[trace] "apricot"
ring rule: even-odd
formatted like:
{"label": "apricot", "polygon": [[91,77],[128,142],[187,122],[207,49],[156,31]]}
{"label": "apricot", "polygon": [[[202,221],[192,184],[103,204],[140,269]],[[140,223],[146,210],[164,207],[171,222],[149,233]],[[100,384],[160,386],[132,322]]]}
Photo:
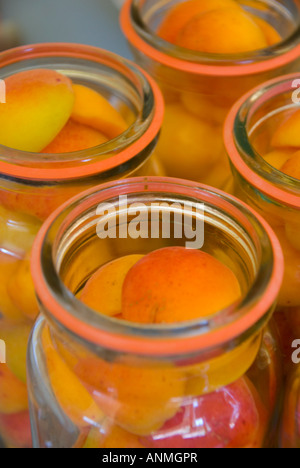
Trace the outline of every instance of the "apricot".
{"label": "apricot", "polygon": [[278,170],[281,170],[282,166],[292,157],[293,153],[291,150],[281,149],[283,150],[273,150],[265,155],[263,157],[265,161],[273,167]]}
{"label": "apricot", "polygon": [[49,153],[53,154],[58,153],[66,153],[84,150],[87,149],[98,146],[108,141],[106,137],[98,131],[92,128],[85,125],[74,122],[70,119],[65,126],[52,142],[41,152],[44,153]]}
{"label": "apricot", "polygon": [[102,133],[110,139],[112,139],[118,136],[129,127],[119,112],[100,94],[94,90],[81,85],[73,85],[73,89],[75,96],[75,102],[71,117],[76,122],[94,128]]}
{"label": "apricot", "polygon": [[126,276],[131,267],[143,257],[142,255],[131,255],[119,258],[105,265],[96,272],[90,279],[85,286],[79,299],[92,309],[105,315],[112,316],[120,314],[122,307],[122,287]]}
{"label": "apricot", "polygon": [[21,382],[26,383],[26,358],[27,346],[29,337],[31,330],[31,325],[24,323],[17,324],[13,323],[9,323],[2,320],[0,323],[0,337],[5,341],[6,347],[6,361],[7,365],[12,372]]}
{"label": "apricot", "polygon": [[199,180],[213,167],[220,157],[223,149],[223,145],[221,133],[212,125],[203,120],[199,119],[185,110],[181,105],[178,104],[166,106],[165,117],[160,138],[158,144],[156,152],[166,170],[167,175],[186,179]]}
{"label": "apricot", "polygon": [[287,175],[296,179],[300,179],[300,151],[297,151],[296,153],[285,162],[281,168],[281,171]]}
{"label": "apricot", "polygon": [[229,110],[229,107],[223,104],[221,98],[213,96],[207,96],[196,93],[185,92],[181,94],[181,99],[186,109],[197,117],[204,120],[204,121],[208,120],[215,124],[221,124],[224,122]]}
{"label": "apricot", "polygon": [[277,148],[288,147],[300,147],[300,134],[299,130],[300,122],[300,110],[295,112],[285,121],[278,127],[273,136],[271,142],[272,146]]}
{"label": "apricot", "polygon": [[51,142],[62,129],[69,119],[74,103],[74,94],[71,81],[67,77],[49,69],[35,69],[15,74],[5,79],[6,87],[6,104],[1,105],[0,124],[0,144],[19,150],[33,152],[40,152]]}
{"label": "apricot", "polygon": [[12,448],[32,448],[32,442],[29,411],[24,411],[19,413],[13,414],[0,414],[0,431],[1,435],[4,439],[7,445]]}
{"label": "apricot", "polygon": [[148,360],[130,363],[120,362],[108,362],[95,358],[90,357],[80,360],[74,370],[79,377],[86,385],[96,402],[106,414],[125,430],[137,435],[147,435],[161,427],[165,422],[176,414],[185,391],[185,382],[184,375],[171,364],[165,364]]}
{"label": "apricot", "polygon": [[0,315],[4,316],[4,317],[13,321],[22,321],[24,317],[22,313],[15,305],[9,296],[8,291],[8,284],[11,278],[17,270],[19,264],[19,260],[12,256],[4,253],[0,250]]}
{"label": "apricot", "polygon": [[247,340],[241,345],[232,350],[225,352],[220,356],[205,362],[191,366],[186,367],[185,371],[187,375],[186,386],[186,397],[197,396],[211,392],[228,385],[242,377],[250,368],[254,362],[261,346],[261,334]]}
{"label": "apricot", "polygon": [[28,406],[28,402],[27,391],[26,385],[17,378],[12,372],[6,364],[0,364],[0,413],[9,414],[21,412],[27,410]]}
{"label": "apricot", "polygon": [[188,22],[196,16],[207,11],[228,7],[233,8],[239,8],[238,4],[233,0],[189,0],[174,6],[165,17],[157,31],[157,35],[163,39],[174,44],[175,44],[179,33]]}
{"label": "apricot", "polygon": [[186,449],[191,448],[261,448],[267,427],[267,415],[254,386],[246,376],[232,384],[213,393],[190,400],[183,406],[173,419],[169,420],[159,431],[148,437],[141,438],[141,443],[147,448],[182,448]]}
{"label": "apricot", "polygon": [[8,210],[0,205],[0,247],[7,252],[10,252],[19,256],[24,256],[31,248],[34,240],[41,226],[41,222],[37,218],[21,213],[22,212]]}
{"label": "apricot", "polygon": [[180,47],[205,53],[226,54],[233,54],[247,52],[262,49],[268,45],[263,33],[258,25],[252,20],[250,16],[241,9],[233,8],[221,9],[209,11],[195,17],[189,21],[179,34],[176,42]]}
{"label": "apricot", "polygon": [[100,431],[98,428],[92,428],[90,432],[83,448],[123,448],[143,448],[138,439],[138,437],[128,432],[117,426],[113,425],[114,426],[108,428],[102,427]]}
{"label": "apricot", "polygon": [[284,228],[276,228],[276,234],[281,244],[283,250],[285,263],[284,276],[282,287],[279,296],[279,305],[283,307],[300,307],[300,252],[293,247],[289,242],[286,236]]}
{"label": "apricot", "polygon": [[180,247],[172,247],[155,251],[149,254],[134,265],[125,278],[123,289],[122,312],[125,320],[141,323],[173,323],[201,318],[210,316],[236,302],[241,296],[241,289],[237,278],[229,268],[213,257],[201,251],[195,250],[190,250]]}
{"label": "apricot", "polygon": [[25,259],[20,262],[15,273],[11,278],[8,284],[7,290],[10,298],[16,307],[28,318],[32,320],[35,320],[39,312],[39,309],[35,294],[35,291],[31,275],[30,266],[30,255],[28,254]]}
{"label": "apricot", "polygon": [[277,44],[281,42],[282,38],[278,31],[275,28],[262,18],[259,17],[255,15],[251,15],[251,17],[255,23],[259,26],[265,37],[268,46],[271,46]]}
{"label": "apricot", "polygon": [[72,422],[80,427],[85,427],[88,421],[98,423],[102,421],[104,417],[103,413],[94,401],[89,393],[77,377],[62,359],[53,345],[48,327],[43,329],[42,336],[42,341],[49,377],[53,391],[58,402],[62,409]]}

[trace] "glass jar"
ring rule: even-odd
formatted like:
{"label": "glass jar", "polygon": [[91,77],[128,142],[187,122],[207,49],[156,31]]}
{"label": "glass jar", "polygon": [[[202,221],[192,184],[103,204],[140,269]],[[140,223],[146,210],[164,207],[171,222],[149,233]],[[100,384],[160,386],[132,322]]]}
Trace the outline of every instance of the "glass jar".
{"label": "glass jar", "polygon": [[300,372],[299,361],[298,363],[298,368],[294,370],[289,379],[287,385],[284,408],[283,419],[281,431],[281,448],[300,448]]}
{"label": "glass jar", "polygon": [[[130,179],[100,186],[72,200],[48,219],[38,235],[33,250],[31,269],[42,315],[36,324],[30,341],[28,355],[28,381],[34,447],[135,448],[263,447],[272,443],[281,386],[281,362],[271,319],[282,278],[283,262],[281,249],[273,232],[261,217],[237,199],[191,182],[154,177]],[[187,246],[192,239],[191,232],[185,229],[188,224],[199,234],[196,248],[200,249],[203,231],[205,239],[202,249],[226,265],[236,274],[242,289],[242,300],[212,316],[193,321],[168,325],[141,325],[106,316],[87,307],[79,299],[83,287],[96,270],[109,261],[131,254],[146,254],[159,248],[171,246]],[[106,236],[97,237],[99,223],[109,226]],[[139,225],[140,236],[130,235],[133,225]],[[167,219],[168,229],[163,229],[163,219]],[[161,224],[157,230],[157,219]]]}
{"label": "glass jar", "polygon": [[121,26],[138,63],[153,76],[162,89],[166,104],[165,120],[156,153],[164,165],[168,176],[194,180],[219,188],[230,190],[231,174],[222,139],[222,129],[225,118],[230,108],[239,97],[258,84],[277,76],[298,70],[299,65],[300,47],[299,42],[300,6],[298,1],[286,0],[275,1],[261,0],[238,0],[244,9],[258,18],[265,20],[277,30],[282,38],[282,42],[259,51],[235,55],[205,54],[181,48],[161,39],[156,32],[169,11],[183,0],[127,0],[122,10],[121,19]]}
{"label": "glass jar", "polygon": [[286,363],[286,373],[292,365],[292,350],[291,345],[294,339],[300,339],[300,251],[299,238],[300,216],[300,181],[283,173],[272,165],[263,157],[271,152],[271,143],[276,127],[300,106],[295,99],[297,91],[295,84],[300,74],[281,77],[267,83],[246,95],[232,108],[225,125],[225,145],[230,158],[234,177],[235,194],[258,211],[269,223],[273,228],[282,245],[285,259],[285,271],[283,283],[278,302],[276,316],[281,332],[282,349]]}
{"label": "glass jar", "polygon": [[[44,219],[62,203],[72,196],[101,182],[123,178],[129,175],[157,174],[159,166],[152,157],[163,118],[163,100],[157,85],[132,63],[107,52],[88,46],[61,44],[42,44],[15,49],[1,54],[0,75],[2,79],[18,72],[38,68],[54,69],[68,76],[76,83],[84,84],[104,94],[119,111],[128,123],[128,130],[115,139],[97,147],[77,152],[51,155],[21,152],[1,146],[0,151],[0,338],[6,342],[7,365],[0,365],[0,434],[9,446],[30,446],[29,412],[26,391],[26,372],[25,357],[27,340],[38,310],[29,268],[29,256],[33,241]],[[15,430],[16,422],[22,420],[22,436]]]}

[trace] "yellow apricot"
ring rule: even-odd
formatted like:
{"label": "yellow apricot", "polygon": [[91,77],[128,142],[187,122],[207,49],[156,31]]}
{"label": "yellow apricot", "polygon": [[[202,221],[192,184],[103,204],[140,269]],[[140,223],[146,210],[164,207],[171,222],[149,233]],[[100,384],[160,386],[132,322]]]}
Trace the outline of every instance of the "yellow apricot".
{"label": "yellow apricot", "polygon": [[281,290],[279,296],[279,305],[283,307],[300,307],[300,252],[293,247],[288,240],[286,236],[284,228],[276,228],[276,234],[281,244],[283,250],[285,262],[284,278]]}
{"label": "yellow apricot", "polygon": [[265,37],[267,44],[270,46],[277,44],[281,42],[282,38],[278,31],[271,25],[268,22],[261,18],[255,15],[251,15],[251,16],[255,23],[259,26]]}
{"label": "yellow apricot", "polygon": [[287,222],[285,225],[285,230],[286,236],[288,240],[293,247],[299,251],[300,251],[300,219],[297,223],[297,221],[293,222]]}
{"label": "yellow apricot", "polygon": [[44,153],[65,153],[79,151],[90,148],[98,146],[108,141],[106,137],[98,131],[92,128],[85,125],[74,122],[70,119],[65,126],[52,142],[41,152]]}
{"label": "yellow apricot", "polygon": [[194,180],[201,180],[220,157],[223,147],[221,132],[210,124],[192,115],[188,112],[179,104],[167,106],[162,130],[156,152],[166,170],[167,175],[177,177]]}
{"label": "yellow apricot", "polygon": [[41,222],[35,217],[21,213],[22,212],[8,210],[0,205],[0,247],[7,252],[11,252],[23,257],[31,248],[34,240],[41,226]]}
{"label": "yellow apricot", "polygon": [[190,0],[176,5],[171,9],[163,20],[157,32],[158,36],[167,41],[173,43],[175,43],[179,33],[188,22],[196,16],[207,11],[228,7],[235,8],[239,8],[238,4],[231,0]]}
{"label": "yellow apricot", "polygon": [[1,104],[0,123],[0,144],[15,149],[32,152],[39,152],[49,144],[61,130],[69,119],[74,103],[74,94],[71,81],[65,76],[60,74],[53,70],[41,69],[34,69],[28,71],[20,72],[5,79],[6,87],[6,104]]}
{"label": "yellow apricot", "polygon": [[272,166],[276,169],[280,170],[289,158],[293,155],[293,151],[289,150],[274,150],[263,156],[266,162]]}
{"label": "yellow apricot", "polygon": [[2,315],[6,318],[15,321],[22,321],[24,318],[22,313],[15,305],[11,299],[8,293],[8,285],[11,278],[17,270],[20,261],[14,257],[6,254],[0,251],[0,315]]}
{"label": "yellow apricot", "polygon": [[236,8],[225,8],[206,12],[193,18],[180,32],[177,39],[177,45],[190,50],[194,50],[205,53],[226,54],[233,54],[247,52],[262,49],[268,45],[263,33],[260,28],[251,18],[247,13]]}
{"label": "yellow apricot", "polygon": [[80,361],[74,370],[79,377],[91,390],[94,399],[104,412],[125,430],[137,435],[147,435],[161,427],[166,421],[174,416],[181,404],[185,388],[184,374],[171,364],[163,363],[147,360],[140,362],[127,363],[123,362],[108,362],[98,359],[89,357]]}
{"label": "yellow apricot", "polygon": [[143,257],[142,255],[130,255],[128,256],[119,258],[100,268],[90,279],[85,286],[80,296],[80,300],[92,309],[105,315],[112,316],[120,314],[122,309],[122,287],[126,276],[131,267]]}
{"label": "yellow apricot", "polygon": [[6,361],[7,365],[12,372],[21,382],[26,383],[26,358],[27,346],[29,337],[31,330],[31,325],[24,323],[16,324],[12,324],[2,320],[0,323],[0,337],[5,341],[6,347]]}
{"label": "yellow apricot", "polygon": [[11,278],[8,284],[8,293],[12,301],[19,310],[27,317],[32,320],[35,320],[39,312],[39,309],[35,294],[35,291],[31,275],[30,266],[30,256],[28,255],[25,259],[20,262],[17,269],[15,273]]}
{"label": "yellow apricot", "polygon": [[28,401],[27,390],[26,385],[22,382],[14,375],[6,364],[0,364],[0,413],[7,414],[17,413],[23,411],[25,411],[28,407]]}
{"label": "yellow apricot", "polygon": [[95,428],[91,429],[83,448],[87,449],[88,448],[144,448],[139,442],[138,437],[128,432],[117,426],[113,425],[114,426],[106,428],[101,427],[101,429]]}
{"label": "yellow apricot", "polygon": [[283,147],[300,147],[300,134],[299,130],[300,124],[300,110],[294,113],[284,122],[278,127],[273,136],[271,142],[272,146],[280,148]]}
{"label": "yellow apricot", "polygon": [[254,338],[252,337],[233,350],[227,352],[221,356],[213,359],[207,362],[196,365],[190,366],[185,369],[187,373],[186,396],[199,396],[203,394],[210,393],[218,389],[226,386],[236,381],[244,375],[249,369],[256,358],[261,345],[261,334]]}
{"label": "yellow apricot", "polygon": [[152,252],[143,258],[131,268],[124,281],[122,299],[122,313],[125,319],[132,322],[148,324],[173,323],[198,319],[212,315],[235,303],[241,296],[241,289],[237,278],[230,269],[212,256],[202,251],[195,250],[182,247],[170,247]]}
{"label": "yellow apricot", "polygon": [[48,327],[43,329],[42,336],[42,341],[49,377],[53,391],[58,402],[62,409],[74,424],[80,427],[85,427],[88,421],[98,423],[102,421],[104,417],[103,413],[97,405],[89,393],[77,377],[62,359],[53,345]]}
{"label": "yellow apricot", "polygon": [[128,127],[128,125],[120,114],[109,102],[109,101],[97,92],[87,87],[80,85],[73,85],[73,88],[75,96],[75,102],[71,117],[74,121],[91,127],[99,131],[111,139],[115,138],[125,131]]}
{"label": "yellow apricot", "polygon": [[285,162],[281,168],[281,171],[287,175],[296,179],[300,179],[300,150],[295,153]]}

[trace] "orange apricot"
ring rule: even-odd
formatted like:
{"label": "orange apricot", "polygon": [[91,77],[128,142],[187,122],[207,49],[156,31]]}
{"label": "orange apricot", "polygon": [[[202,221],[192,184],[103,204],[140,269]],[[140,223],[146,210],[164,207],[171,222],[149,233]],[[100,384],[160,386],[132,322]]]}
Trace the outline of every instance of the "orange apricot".
{"label": "orange apricot", "polygon": [[0,413],[7,414],[11,414],[16,413],[27,410],[28,406],[28,401],[27,390],[26,385],[17,378],[12,372],[6,364],[0,364]]}
{"label": "orange apricot", "polygon": [[288,160],[293,154],[293,151],[287,149],[284,149],[280,150],[274,150],[263,156],[266,162],[272,166],[276,169],[280,170],[282,167]]}
{"label": "orange apricot", "polygon": [[226,54],[233,54],[257,50],[267,47],[267,42],[259,26],[243,11],[236,8],[221,9],[209,11],[193,18],[181,31],[177,39],[177,45],[190,50],[194,50],[205,53]]}
{"label": "orange apricot", "polygon": [[287,175],[296,179],[300,179],[300,151],[297,151],[296,153],[285,162],[281,168],[281,171]]}
{"label": "orange apricot", "polygon": [[70,117],[74,103],[74,94],[71,81],[67,77],[49,69],[34,69],[28,71],[20,72],[5,79],[6,87],[6,104],[1,104],[0,123],[0,144],[19,150],[33,152],[39,152],[49,144],[62,129]]}
{"label": "orange apricot", "polygon": [[223,144],[221,133],[215,126],[193,115],[179,104],[166,106],[165,117],[161,134],[156,151],[157,156],[159,157],[169,176],[195,180],[201,180],[206,173],[218,160],[222,154]]}
{"label": "orange apricot", "polygon": [[267,44],[270,46],[277,44],[281,42],[282,38],[278,31],[264,19],[255,15],[251,15],[251,17],[258,26],[259,26],[263,33],[265,37]]}
{"label": "orange apricot", "polygon": [[42,336],[42,342],[45,355],[49,378],[51,383],[52,389],[58,402],[62,409],[74,424],[80,427],[85,427],[88,421],[99,423],[103,420],[104,416],[102,412],[89,393],[77,377],[63,360],[55,348],[52,341],[48,327],[43,329]]}
{"label": "orange apricot", "polygon": [[235,8],[233,7],[239,8],[238,4],[231,0],[189,0],[174,6],[166,16],[162,22],[157,32],[157,35],[168,42],[175,43],[179,33],[188,22],[196,16],[207,11],[228,7]]}
{"label": "orange apricot", "polygon": [[122,312],[125,320],[141,323],[173,323],[207,317],[227,307],[237,301],[241,296],[241,290],[238,280],[232,271],[218,260],[202,251],[186,249],[182,247],[171,247],[152,252],[139,261],[129,272],[126,277],[123,288]]}
{"label": "orange apricot", "polygon": [[79,151],[90,148],[98,146],[108,141],[106,137],[98,131],[92,128],[85,125],[74,122],[71,120],[69,120],[65,127],[61,131],[56,137],[41,153],[49,153],[53,154],[58,153],[65,153]]}
{"label": "orange apricot", "polygon": [[131,267],[143,257],[142,255],[131,255],[119,258],[105,265],[96,272],[90,279],[85,286],[80,296],[80,300],[92,309],[105,315],[112,316],[120,314],[122,307],[122,287],[126,276]]}
{"label": "orange apricot", "polygon": [[128,128],[127,124],[120,113],[111,105],[109,101],[96,91],[82,85],[73,85],[73,88],[75,96],[75,102],[71,117],[75,122],[92,127],[102,133],[110,139],[112,139],[118,136]]}
{"label": "orange apricot", "polygon": [[207,96],[198,94],[198,93],[185,92],[181,94],[181,100],[187,110],[193,114],[197,117],[204,120],[204,121],[208,120],[213,123],[217,124],[221,124],[224,122],[229,110],[228,106],[224,105],[221,98],[217,96]]}
{"label": "orange apricot", "polygon": [[8,293],[11,300],[18,309],[28,318],[32,320],[35,320],[39,312],[39,309],[35,294],[35,291],[31,275],[30,266],[30,258],[29,254],[20,262],[15,273],[11,278],[8,284]]}
{"label": "orange apricot", "polygon": [[10,255],[8,255],[0,251],[0,315],[4,316],[4,317],[13,321],[22,321],[24,317],[22,313],[16,306],[11,299],[8,293],[8,285],[11,278],[17,270],[20,260]]}
{"label": "orange apricot", "polygon": [[82,382],[84,382],[98,405],[108,417],[112,418],[115,422],[125,430],[136,435],[146,435],[159,428],[169,419],[175,415],[181,403],[185,389],[185,378],[181,371],[176,369],[172,364],[162,363],[146,360],[135,362],[107,362],[98,358],[88,357],[79,361],[74,370]]}
{"label": "orange apricot", "polygon": [[273,136],[271,142],[272,146],[280,148],[283,147],[300,147],[300,134],[299,130],[300,124],[300,110],[295,112],[285,121],[278,127]]}

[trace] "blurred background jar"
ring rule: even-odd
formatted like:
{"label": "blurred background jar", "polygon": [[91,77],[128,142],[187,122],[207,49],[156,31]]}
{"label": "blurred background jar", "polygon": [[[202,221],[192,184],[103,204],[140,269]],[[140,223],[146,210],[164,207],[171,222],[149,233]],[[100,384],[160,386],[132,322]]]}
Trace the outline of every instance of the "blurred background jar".
{"label": "blurred background jar", "polygon": [[20,447],[29,446],[31,442],[26,384],[26,346],[30,331],[39,311],[36,301],[30,272],[29,259],[33,241],[42,223],[50,213],[69,198],[87,188],[106,181],[120,179],[130,175],[160,174],[159,168],[152,156],[163,117],[163,101],[158,87],[131,63],[113,54],[87,46],[60,44],[44,44],[11,50],[1,55],[0,75],[2,79],[19,72],[39,68],[55,70],[71,78],[73,82],[83,84],[102,94],[119,112],[128,125],[127,130],[115,138],[93,148],[77,152],[57,154],[23,152],[1,146],[0,153],[0,337],[6,344],[7,364],[0,367],[0,434],[7,446]]}
{"label": "blurred background jar", "polygon": [[287,384],[282,424],[281,431],[281,439],[280,444],[281,448],[300,448],[300,368],[298,362],[298,367],[294,369],[293,373],[291,374]]}
{"label": "blurred background jar", "polygon": [[[282,253],[278,242],[269,226],[250,209],[237,200],[222,193],[202,189],[197,183],[161,178],[136,178],[103,185],[82,195],[50,217],[41,229],[33,249],[32,272],[42,315],[35,325],[28,352],[28,373],[31,419],[35,447],[141,448],[261,447],[273,444],[273,434],[278,414],[278,399],[281,393],[281,363],[274,326],[271,319],[282,278]],[[172,235],[152,238],[153,206],[158,215],[163,206],[164,213],[174,214],[176,204],[176,216],[172,218],[170,233],[175,232],[174,223],[179,223],[179,214],[203,221],[205,240],[203,250],[229,267],[239,280],[243,299],[228,308],[204,319],[169,325],[141,325],[105,315],[89,308],[79,300],[86,283],[98,269],[108,262],[131,254],[144,255],[164,247],[185,246],[188,238]],[[135,239],[125,236],[97,237],[97,226],[104,221],[113,229],[115,225],[129,228],[130,223],[139,222],[143,236]],[[100,213],[98,207],[103,205],[113,207],[109,213]],[[200,204],[205,204],[205,217],[195,209]],[[135,222],[135,216],[140,207],[143,216]],[[127,195],[126,205],[120,197]]]}
{"label": "blurred background jar", "polygon": [[[212,15],[210,24],[201,10],[212,9],[211,3],[204,0],[167,1],[153,0],[127,0],[121,12],[121,26],[138,63],[152,75],[159,84],[163,92],[166,103],[166,115],[157,153],[164,165],[168,175],[197,181],[230,191],[231,174],[222,141],[222,128],[227,112],[237,99],[256,85],[281,74],[298,70],[300,49],[299,42],[299,2],[286,0],[269,2],[264,0],[249,0],[234,2],[230,0],[214,0],[217,9],[229,4],[228,32],[218,37],[220,27],[226,23],[227,10],[219,10],[217,22]],[[260,28],[259,34],[264,33],[264,49],[232,54],[218,52],[225,40],[238,42],[250,38],[250,31],[243,31],[239,20],[232,22],[232,6],[239,9],[238,13],[246,23],[251,21],[251,27]],[[217,38],[218,49],[212,53],[189,49],[183,45],[181,33],[173,37],[174,31],[187,24],[187,40],[192,37],[192,46],[197,45],[198,37],[193,38],[199,30],[204,31],[212,42]],[[202,26],[185,23],[188,19],[205,21]],[[242,30],[232,30],[233,24]],[[186,3],[188,9],[183,9]],[[202,14],[198,15],[200,7]],[[245,20],[245,13],[249,16]]]}

